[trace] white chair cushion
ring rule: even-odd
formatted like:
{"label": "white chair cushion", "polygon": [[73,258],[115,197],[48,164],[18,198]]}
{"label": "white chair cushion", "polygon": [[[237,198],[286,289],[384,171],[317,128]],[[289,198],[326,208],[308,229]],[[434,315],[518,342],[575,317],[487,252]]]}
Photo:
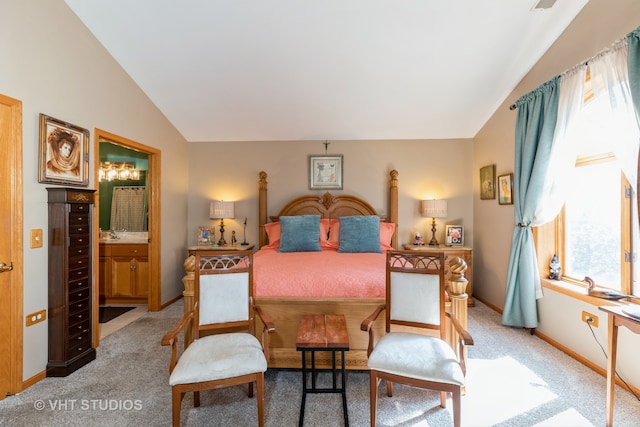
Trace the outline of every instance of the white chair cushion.
{"label": "white chair cushion", "polygon": [[267,368],[267,363],[260,343],[256,337],[248,333],[229,333],[203,337],[190,344],[180,357],[173,371],[170,376],[169,383],[171,385],[201,382],[234,377],[252,373],[265,372]]}
{"label": "white chair cushion", "polygon": [[441,339],[434,337],[402,332],[392,332],[383,336],[374,348],[368,359],[368,368],[374,370],[390,373],[412,378],[458,385],[464,385],[464,374],[451,347]]}

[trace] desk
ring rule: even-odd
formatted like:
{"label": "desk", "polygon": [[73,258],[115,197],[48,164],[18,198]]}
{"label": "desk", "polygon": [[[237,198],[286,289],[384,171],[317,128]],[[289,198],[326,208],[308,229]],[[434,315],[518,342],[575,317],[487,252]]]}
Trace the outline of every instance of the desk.
{"label": "desk", "polygon": [[617,350],[617,338],[619,326],[625,326],[634,333],[640,334],[640,320],[623,313],[623,306],[602,306],[598,308],[608,314],[608,354],[607,377],[607,391],[606,414],[606,426],[609,427],[613,426],[614,397],[615,383],[615,377]]}
{"label": "desk", "polygon": [[[307,393],[341,393],[342,399],[344,420],[345,426],[349,426],[346,396],[346,383],[345,352],[349,350],[349,339],[344,315],[306,315],[301,317],[296,338],[296,349],[302,352],[302,365],[303,391],[299,421],[299,427],[303,426],[306,397]],[[318,388],[316,384],[315,351],[330,351],[332,355],[332,388]],[[336,352],[341,351],[341,387],[337,388]],[[311,351],[311,387],[308,388],[306,360],[306,352]]]}

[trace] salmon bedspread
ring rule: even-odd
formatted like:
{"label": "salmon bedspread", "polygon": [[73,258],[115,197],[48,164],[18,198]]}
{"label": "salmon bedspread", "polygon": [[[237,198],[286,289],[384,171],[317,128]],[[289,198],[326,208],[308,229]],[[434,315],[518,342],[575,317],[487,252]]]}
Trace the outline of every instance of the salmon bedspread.
{"label": "salmon bedspread", "polygon": [[255,297],[297,297],[320,298],[385,298],[386,253],[338,253],[336,249],[325,248],[319,252],[280,253],[277,248],[263,247],[253,255],[254,269],[253,276]]}

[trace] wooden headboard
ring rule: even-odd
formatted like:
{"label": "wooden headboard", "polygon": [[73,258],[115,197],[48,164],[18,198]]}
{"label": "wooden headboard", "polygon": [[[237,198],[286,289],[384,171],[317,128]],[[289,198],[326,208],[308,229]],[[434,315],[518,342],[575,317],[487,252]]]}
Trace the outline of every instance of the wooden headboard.
{"label": "wooden headboard", "polygon": [[[311,214],[319,215],[323,218],[338,218],[343,216],[364,215],[378,215],[375,209],[367,202],[357,197],[348,195],[333,195],[327,191],[323,196],[315,195],[310,195],[299,197],[291,201],[274,216],[267,216],[267,172],[259,172],[259,248],[269,243],[264,226],[269,220],[278,221],[279,216],[289,216]],[[392,246],[397,249],[398,207],[398,173],[395,169],[390,174],[388,193],[388,216],[380,216],[382,221],[396,223],[396,231],[392,238]]]}

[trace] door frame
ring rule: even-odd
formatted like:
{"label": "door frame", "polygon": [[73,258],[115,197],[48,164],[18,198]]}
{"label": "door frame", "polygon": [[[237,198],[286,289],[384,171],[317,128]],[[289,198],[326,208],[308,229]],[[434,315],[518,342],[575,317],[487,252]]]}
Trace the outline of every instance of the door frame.
{"label": "door frame", "polygon": [[[18,100],[0,94],[0,103],[11,109],[10,135],[6,135],[8,140],[7,145],[2,144],[2,154],[7,156],[10,167],[9,177],[11,190],[8,196],[11,211],[9,220],[12,231],[10,235],[10,244],[11,256],[14,266],[11,272],[9,306],[10,336],[6,338],[10,341],[9,347],[10,351],[9,359],[10,369],[10,376],[9,393],[15,394],[23,390],[22,378],[23,374],[23,294],[24,290],[23,281],[23,236],[24,232],[23,217],[23,170],[22,161],[23,157],[22,122],[22,102]],[[1,400],[6,396],[0,396]]]}
{"label": "door frame", "polygon": [[[96,190],[95,205],[93,222],[94,226],[94,237],[99,235],[99,166],[100,142],[105,141],[147,154],[149,167],[148,176],[149,211],[148,215],[149,255],[149,291],[147,304],[149,311],[161,311],[161,282],[160,278],[161,266],[161,241],[160,237],[161,219],[161,151],[129,139],[95,127],[94,136],[94,186]],[[93,266],[93,281],[94,285],[93,300],[94,335],[93,339],[94,347],[98,347],[99,339],[99,326],[98,322],[99,300],[99,281],[98,277],[99,265],[99,257],[94,255]],[[93,241],[93,254],[99,254],[99,242],[97,238]]]}

